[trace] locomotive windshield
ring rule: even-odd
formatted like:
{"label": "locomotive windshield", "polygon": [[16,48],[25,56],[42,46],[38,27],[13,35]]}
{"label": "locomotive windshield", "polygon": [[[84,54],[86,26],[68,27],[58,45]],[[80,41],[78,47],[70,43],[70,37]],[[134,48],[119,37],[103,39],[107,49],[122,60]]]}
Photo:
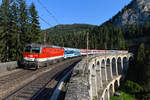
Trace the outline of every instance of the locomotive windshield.
{"label": "locomotive windshield", "polygon": [[32,48],[32,53],[40,53],[40,48]]}
{"label": "locomotive windshield", "polygon": [[28,46],[24,48],[24,52],[30,53],[31,51],[31,46]]}
{"label": "locomotive windshield", "polygon": [[40,53],[40,48],[36,47],[27,46],[26,48],[25,46],[24,52],[31,53]]}

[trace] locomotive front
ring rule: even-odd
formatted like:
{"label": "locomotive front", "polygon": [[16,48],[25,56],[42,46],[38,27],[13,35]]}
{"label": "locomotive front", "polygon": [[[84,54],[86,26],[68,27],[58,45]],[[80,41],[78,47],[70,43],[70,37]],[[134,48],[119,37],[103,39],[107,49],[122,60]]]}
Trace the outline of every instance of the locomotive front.
{"label": "locomotive front", "polygon": [[43,49],[39,46],[41,45],[35,44],[28,44],[30,45],[26,45],[24,49],[23,56],[23,63],[24,67],[29,67],[27,68],[32,67],[34,67],[35,68],[39,66],[38,61],[39,56],[42,50]]}

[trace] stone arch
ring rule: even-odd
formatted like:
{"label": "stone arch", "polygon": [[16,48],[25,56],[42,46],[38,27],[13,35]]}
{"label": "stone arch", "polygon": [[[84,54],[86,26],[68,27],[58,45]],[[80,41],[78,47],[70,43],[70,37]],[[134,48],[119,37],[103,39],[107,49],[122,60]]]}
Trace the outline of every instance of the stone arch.
{"label": "stone arch", "polygon": [[129,62],[134,60],[134,57],[132,56],[130,56],[128,62],[129,60]]}
{"label": "stone arch", "polygon": [[110,84],[109,88],[109,92],[110,96],[113,96],[114,91],[114,87],[113,84]]}
{"label": "stone arch", "polygon": [[111,62],[109,58],[107,58],[106,61],[106,67],[107,75],[107,79],[110,80],[112,79],[112,76],[111,73],[112,75],[111,71],[112,73],[111,66]]}
{"label": "stone arch", "polygon": [[123,71],[122,66],[121,57],[118,57],[117,60],[117,65],[118,69],[117,67],[118,71],[118,75],[121,75],[122,73],[122,69]]}
{"label": "stone arch", "polygon": [[102,81],[105,82],[107,81],[107,75],[106,71],[105,60],[103,58],[101,61],[101,69]]}
{"label": "stone arch", "polygon": [[127,72],[128,66],[128,59],[125,55],[125,57],[123,57],[123,73],[125,74]]}
{"label": "stone arch", "polygon": [[119,85],[118,81],[116,80],[114,83],[114,90],[116,91],[118,89]]}
{"label": "stone arch", "polygon": [[100,61],[97,61],[96,64],[96,87],[98,92],[100,89],[101,88],[103,88],[102,79],[101,70],[100,65]]}
{"label": "stone arch", "polygon": [[95,65],[93,63],[91,70],[91,84],[92,92],[92,96],[95,97],[97,93],[96,88],[96,78]]}
{"label": "stone arch", "polygon": [[113,76],[117,76],[118,74],[117,67],[116,60],[113,56],[112,61],[112,72]]}
{"label": "stone arch", "polygon": [[97,61],[96,64],[96,70],[100,70],[100,61]]}

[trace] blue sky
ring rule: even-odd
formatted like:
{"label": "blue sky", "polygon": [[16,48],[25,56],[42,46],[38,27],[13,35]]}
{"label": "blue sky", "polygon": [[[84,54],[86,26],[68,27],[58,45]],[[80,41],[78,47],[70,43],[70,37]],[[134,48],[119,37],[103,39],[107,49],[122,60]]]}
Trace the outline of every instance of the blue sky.
{"label": "blue sky", "polygon": [[44,29],[49,28],[58,24],[70,24],[77,23],[86,24],[99,25],[106,21],[116,14],[119,11],[132,0],[40,0],[40,1],[55,17],[58,21],[57,23],[52,16],[48,14],[46,10],[39,4],[38,0],[25,0],[27,1],[27,5],[30,5],[32,1],[33,2],[34,2],[39,15],[40,16],[51,25],[48,25],[45,23],[40,19],[40,24],[42,29]]}

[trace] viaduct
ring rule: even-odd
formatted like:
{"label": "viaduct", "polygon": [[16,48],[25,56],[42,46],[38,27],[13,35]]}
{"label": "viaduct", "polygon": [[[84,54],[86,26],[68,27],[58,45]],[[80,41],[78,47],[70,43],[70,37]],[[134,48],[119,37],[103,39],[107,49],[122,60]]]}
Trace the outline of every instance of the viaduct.
{"label": "viaduct", "polygon": [[[65,100],[106,100],[110,100],[110,96],[112,96],[115,92],[116,89],[120,86],[120,82],[124,77],[126,74],[128,67],[128,65],[129,61],[133,60],[133,54],[126,52],[128,53],[113,54],[101,55],[97,55],[93,57],[89,57],[88,62],[88,67],[86,64],[86,58],[80,62],[81,63],[77,65],[73,72],[73,74],[70,80],[69,86],[67,91]],[[79,75],[76,74],[81,74]],[[84,92],[86,93],[83,93]]]}

